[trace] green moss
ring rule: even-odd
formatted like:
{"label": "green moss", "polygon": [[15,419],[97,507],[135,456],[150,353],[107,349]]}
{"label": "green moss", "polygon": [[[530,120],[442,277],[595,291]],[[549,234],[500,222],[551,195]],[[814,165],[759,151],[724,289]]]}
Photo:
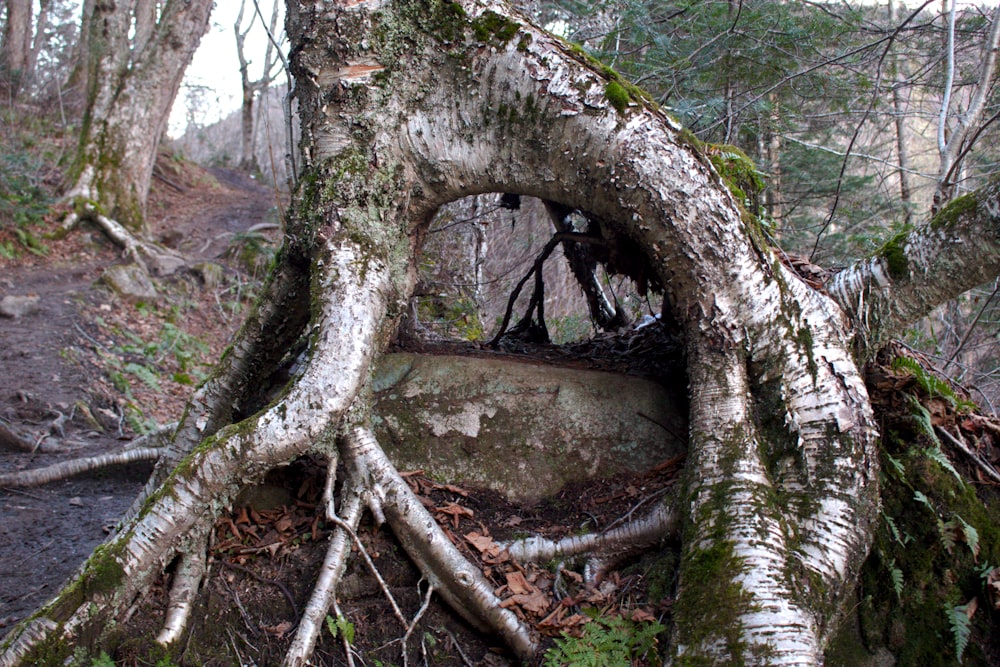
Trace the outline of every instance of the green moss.
{"label": "green moss", "polygon": [[709,656],[702,656],[695,652],[718,643],[724,646],[732,665],[742,665],[745,661],[745,647],[742,634],[741,616],[748,611],[751,604],[750,597],[733,578],[743,569],[743,560],[735,556],[731,542],[719,540],[706,549],[691,549],[682,560],[683,583],[674,607],[679,633],[692,653],[678,657],[678,665],[696,665]]}
{"label": "green moss", "polygon": [[979,201],[976,193],[970,193],[954,199],[950,202],[930,221],[930,228],[948,228],[955,224],[960,218],[974,213],[978,207]]}
{"label": "green moss", "polygon": [[962,217],[973,214],[979,206],[979,198],[976,192],[970,192],[969,194],[958,197],[949,202],[940,212],[931,219],[930,225],[931,229],[947,229],[956,223]]}
{"label": "green moss", "polygon": [[[985,591],[981,573],[1000,562],[1000,528],[994,519],[1000,512],[1000,498],[987,486],[978,492],[972,485],[962,484],[925,455],[924,439],[910,422],[894,422],[882,452],[882,519],[873,548],[861,574],[859,617],[861,638],[869,650],[884,647],[895,654],[898,665],[940,666],[957,664],[953,636],[946,612],[979,596],[981,609],[971,618],[973,637],[997,636],[999,619],[984,610]],[[992,664],[974,640],[964,654],[963,666]],[[978,555],[959,528],[964,522],[976,529]],[[829,666],[853,664],[829,659]]]}
{"label": "green moss", "polygon": [[95,550],[85,566],[83,577],[85,592],[87,596],[112,592],[119,587],[125,577],[125,573],[119,557],[120,552],[123,548],[124,540],[120,538],[117,542],[98,546]]}
{"label": "green moss", "polygon": [[520,30],[519,24],[492,11],[488,10],[470,23],[477,40],[481,42],[502,46],[506,45]]}
{"label": "green moss", "polygon": [[630,97],[628,92],[621,84],[613,80],[607,83],[605,87],[605,97],[614,108],[620,113],[624,113],[628,107],[630,102]]}
{"label": "green moss", "polygon": [[706,145],[704,150],[725,184],[737,200],[755,216],[760,214],[760,195],[766,186],[763,174],[759,171],[753,161],[740,149],[734,146],[725,144],[721,145]]}
{"label": "green moss", "polygon": [[908,227],[894,236],[885,243],[876,253],[877,256],[885,260],[887,269],[892,280],[900,280],[906,278],[909,274],[908,266],[909,262],[904,249],[910,231]]}

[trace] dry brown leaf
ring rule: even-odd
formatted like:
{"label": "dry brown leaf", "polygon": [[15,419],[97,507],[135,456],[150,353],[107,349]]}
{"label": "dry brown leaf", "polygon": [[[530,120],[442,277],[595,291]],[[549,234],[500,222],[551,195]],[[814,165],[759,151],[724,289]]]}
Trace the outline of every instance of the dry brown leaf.
{"label": "dry brown leaf", "polygon": [[1000,566],[990,571],[987,576],[986,581],[990,599],[991,605],[994,610],[1000,610]]}
{"label": "dry brown leaf", "polygon": [[494,557],[500,556],[500,547],[490,536],[481,534],[477,532],[471,532],[463,536],[467,541],[482,554]]}
{"label": "dry brown leaf", "polygon": [[655,622],[658,618],[646,610],[641,608],[633,609],[630,614],[628,614],[632,621],[637,623],[646,622]]}
{"label": "dry brown leaf", "polygon": [[288,621],[283,621],[274,626],[263,626],[262,629],[267,633],[281,639],[285,637],[294,625]]}
{"label": "dry brown leaf", "polygon": [[435,513],[446,515],[451,517],[452,524],[455,529],[458,529],[460,518],[464,516],[471,519],[474,515],[473,510],[453,502],[450,502],[442,506],[434,508]]}
{"label": "dry brown leaf", "polygon": [[534,586],[529,583],[521,572],[515,571],[506,574],[507,586],[511,592],[516,595],[529,594],[537,590]]}
{"label": "dry brown leaf", "polygon": [[506,608],[519,607],[524,610],[535,615],[540,615],[547,611],[551,602],[549,597],[540,591],[536,590],[529,594],[515,595],[502,601],[500,606]]}

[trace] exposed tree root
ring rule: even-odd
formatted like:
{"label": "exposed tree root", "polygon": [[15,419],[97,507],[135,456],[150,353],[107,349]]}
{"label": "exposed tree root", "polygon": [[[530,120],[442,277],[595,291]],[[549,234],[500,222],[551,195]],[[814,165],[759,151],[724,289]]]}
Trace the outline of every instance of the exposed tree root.
{"label": "exposed tree root", "polygon": [[600,562],[600,567],[587,569],[596,575],[613,560],[618,560],[649,548],[667,538],[676,536],[680,528],[680,517],[670,501],[664,497],[649,514],[638,520],[598,533],[572,536],[556,541],[537,536],[499,544],[515,559],[522,562],[545,562],[556,559],[584,556]]}
{"label": "exposed tree root", "polygon": [[0,420],[0,446],[26,452],[32,452],[35,448],[34,444],[26,437]]}
{"label": "exposed tree root", "polygon": [[206,570],[205,549],[207,545],[207,533],[195,542],[196,548],[180,556],[180,562],[174,574],[174,579],[169,592],[169,600],[163,625],[156,639],[161,644],[168,645],[179,639],[186,626]]}
{"label": "exposed tree root", "polygon": [[485,578],[477,566],[471,563],[458,551],[386,457],[369,428],[356,427],[343,441],[341,453],[350,471],[360,479],[368,480],[366,498],[369,508],[378,521],[382,519],[388,523],[408,554],[433,587],[452,608],[476,627],[500,636],[520,658],[527,659],[534,655],[535,645],[528,630],[512,612],[500,606],[500,600],[493,594],[493,586]]}
{"label": "exposed tree root", "polygon": [[25,487],[42,485],[65,479],[88,472],[112,466],[123,465],[144,461],[156,461],[162,456],[164,440],[174,433],[178,423],[174,422],[161,427],[156,431],[140,437],[131,442],[123,451],[98,456],[75,459],[40,468],[9,473],[0,473],[0,486],[15,487]]}
{"label": "exposed tree root", "polygon": [[136,448],[120,452],[91,457],[76,459],[40,468],[9,473],[0,473],[0,486],[13,487],[26,487],[43,485],[91,471],[118,465],[124,465],[142,461],[156,461],[160,456],[163,450],[156,448]]}
{"label": "exposed tree root", "polygon": [[124,254],[143,269],[148,275],[164,276],[172,274],[185,265],[187,260],[180,254],[140,239],[118,222],[98,212],[90,203],[81,206],[78,211],[70,212],[63,222],[63,229],[68,230],[82,220],[90,221],[99,227],[111,241],[123,249]]}

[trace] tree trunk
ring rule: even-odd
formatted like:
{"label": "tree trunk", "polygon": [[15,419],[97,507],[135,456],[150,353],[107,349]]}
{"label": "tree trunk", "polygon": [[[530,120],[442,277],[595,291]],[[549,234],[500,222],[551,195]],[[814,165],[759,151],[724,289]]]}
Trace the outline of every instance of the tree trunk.
{"label": "tree trunk", "polygon": [[[212,3],[208,0],[171,0],[162,5],[158,17],[151,16],[158,6],[151,2],[136,2],[137,17],[111,3],[92,3],[92,15],[84,18],[83,25],[89,28],[87,61],[88,65],[86,106],[80,141],[72,172],[75,182],[67,196],[95,204],[97,210],[117,220],[132,232],[145,233],[145,207],[158,145],[166,128],[171,107],[187,66],[208,24]],[[134,44],[129,38],[135,18]]]}
{"label": "tree trunk", "polygon": [[16,98],[30,73],[29,69],[32,47],[32,0],[6,0],[6,21],[0,45],[0,94],[5,98]]}
{"label": "tree trunk", "polygon": [[[285,665],[305,665],[347,559],[346,536],[364,506],[390,525],[432,586],[475,626],[503,637],[516,655],[529,659],[536,645],[528,629],[497,601],[477,570],[458,555],[401,482],[373,433],[371,364],[386,349],[413,293],[421,243],[433,213],[443,204],[468,195],[497,191],[536,196],[600,221],[633,278],[663,290],[667,315],[679,324],[685,347],[690,404],[686,479],[677,510],[683,517],[683,553],[668,656],[683,664],[817,665],[849,602],[878,517],[877,433],[858,363],[885,338],[883,328],[852,329],[847,312],[899,326],[942,297],[921,271],[951,266],[949,291],[977,284],[1000,252],[986,245],[978,268],[955,260],[968,233],[996,237],[997,192],[986,191],[975,208],[952,209],[953,219],[906,239],[902,247],[850,269],[831,297],[809,287],[782,265],[753,220],[729,194],[696,141],[639,91],[498,3],[393,0],[377,3],[289,2],[288,22],[302,125],[304,168],[275,275],[256,310],[214,375],[197,393],[175,436],[169,461],[157,473],[164,482],[55,600],[10,635],[0,665],[30,664],[36,656],[104,646],[105,635],[166,568],[176,562],[171,604],[160,640],[169,645],[180,637],[201,574],[208,528],[242,485],[308,450],[345,462],[341,503],[329,502],[329,516],[340,527]],[[302,332],[308,340],[303,369],[276,401],[260,410],[251,393]],[[648,524],[663,526],[675,512],[661,505],[631,531],[648,535]],[[303,292],[308,274],[310,322],[305,323]],[[895,310],[885,305],[898,297],[905,305]]]}

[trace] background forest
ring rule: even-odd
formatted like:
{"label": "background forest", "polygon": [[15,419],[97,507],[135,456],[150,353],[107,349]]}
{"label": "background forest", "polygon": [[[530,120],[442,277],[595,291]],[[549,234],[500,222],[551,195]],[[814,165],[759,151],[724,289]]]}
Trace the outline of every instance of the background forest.
{"label": "background forest", "polygon": [[[1000,36],[1000,6],[931,0],[921,4],[744,0],[522,1],[517,7],[541,26],[565,39],[578,53],[620,73],[607,90],[613,104],[616,85],[626,105],[636,85],[683,124],[704,148],[729,187],[794,270],[817,287],[854,259],[879,253],[891,259],[896,238],[995,178],[1000,166],[1000,90],[996,57]],[[0,267],[51,258],[79,185],[94,117],[92,90],[99,46],[87,38],[94,0],[0,0]],[[231,52],[209,54],[210,67],[240,81],[238,108],[220,111],[218,95],[195,62],[152,149],[160,156],[150,173],[159,186],[181,190],[192,185],[186,165],[237,170],[267,187],[270,218],[229,236],[233,275],[224,283],[231,315],[244,308],[259,288],[300,164],[294,95],[289,93],[282,6],[219,0],[212,30],[232,34]],[[497,194],[465,198],[443,208],[432,223],[416,299],[410,304],[409,335],[414,339],[489,342],[509,314],[523,312],[532,299],[531,288],[512,298],[552,235],[550,215],[541,200]],[[1000,404],[1000,284],[997,278],[936,309],[932,315],[898,336],[903,355],[921,360],[912,370],[927,394],[955,408],[969,398],[995,417]],[[564,345],[657,320],[662,306],[646,287],[620,275],[601,274],[600,283],[621,319],[597,323],[559,247],[545,266],[543,337]],[[914,501],[889,495],[876,561],[865,574],[901,600],[917,536],[892,520]],[[951,653],[938,664],[960,662],[971,638],[980,641],[973,658],[987,665],[997,648],[971,630],[972,604],[953,581],[933,593],[934,615]],[[204,375],[223,339],[207,341],[161,324],[159,348],[143,355],[174,358],[169,373],[177,394]],[[123,359],[109,364],[110,386],[129,396],[128,430],[155,433],[170,415],[141,405],[144,392],[162,381]],[[977,560],[980,536],[957,512],[928,539],[946,541],[942,551],[968,550],[964,571],[984,578],[992,563]],[[901,647],[883,608],[868,600],[869,624],[893,650],[935,651],[924,647]],[[153,239],[141,223],[128,226],[143,246],[179,246],[190,229],[160,231]],[[936,438],[928,409],[910,406],[918,423],[895,424],[902,436]],[[139,63],[148,36],[139,17],[127,28],[128,62]],[[168,3],[132,0],[135,18]],[[145,258],[154,275],[169,255],[156,250]],[[580,217],[571,231],[586,231],[587,220]],[[116,238],[129,254],[140,251]]]}

